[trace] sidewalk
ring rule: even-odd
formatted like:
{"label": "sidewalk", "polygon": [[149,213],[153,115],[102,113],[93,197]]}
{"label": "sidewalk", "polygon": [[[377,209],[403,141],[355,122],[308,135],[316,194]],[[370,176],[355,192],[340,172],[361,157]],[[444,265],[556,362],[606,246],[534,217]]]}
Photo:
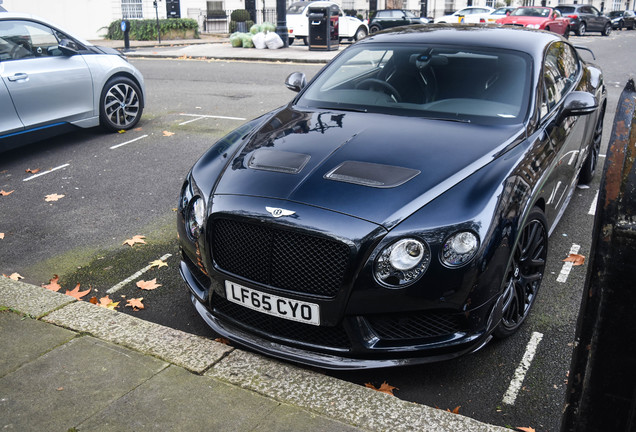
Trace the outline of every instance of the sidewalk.
{"label": "sidewalk", "polygon": [[508,430],[434,408],[402,401],[395,397],[286,363],[276,361],[203,338],[168,328],[38,287],[0,277],[0,429],[27,431],[143,431],[213,431],[370,431],[491,432]]}
{"label": "sidewalk", "polygon": [[283,48],[276,50],[248,48],[238,48],[232,47],[227,37],[205,35],[200,39],[176,40],[162,41],[159,45],[158,41],[130,41],[130,49],[124,51],[124,42],[117,40],[99,40],[91,41],[94,45],[111,47],[123,51],[127,57],[162,58],[203,59],[287,62],[299,63],[326,64],[342,50],[349,46],[349,43],[340,44],[339,50],[329,51],[315,51],[311,50],[300,42],[287,48]]}

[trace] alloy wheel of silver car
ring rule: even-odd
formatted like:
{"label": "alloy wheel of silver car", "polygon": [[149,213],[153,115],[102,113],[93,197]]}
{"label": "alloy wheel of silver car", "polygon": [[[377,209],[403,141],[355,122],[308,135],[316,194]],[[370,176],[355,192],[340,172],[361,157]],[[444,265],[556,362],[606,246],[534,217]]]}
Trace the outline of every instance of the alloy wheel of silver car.
{"label": "alloy wheel of silver car", "polygon": [[367,36],[367,30],[362,27],[360,27],[356,32],[355,36],[354,37],[355,41],[361,40],[362,39]]}
{"label": "alloy wheel of silver car", "polygon": [[513,256],[508,268],[504,281],[504,301],[501,322],[494,332],[495,337],[503,338],[511,335],[519,328],[528,315],[534,303],[545,271],[547,254],[548,239],[545,216],[539,208],[533,208],[523,228],[519,239],[513,251]]}
{"label": "alloy wheel of silver car", "polygon": [[100,122],[103,127],[110,130],[126,130],[135,126],[140,119],[143,109],[143,102],[140,96],[141,94],[138,86],[130,79],[123,77],[115,77],[107,82],[103,89],[100,101]]}

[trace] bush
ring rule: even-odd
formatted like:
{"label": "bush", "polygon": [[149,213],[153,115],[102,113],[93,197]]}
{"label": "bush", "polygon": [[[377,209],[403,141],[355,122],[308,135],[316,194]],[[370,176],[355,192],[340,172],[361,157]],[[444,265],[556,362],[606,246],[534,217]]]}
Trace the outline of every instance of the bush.
{"label": "bush", "polygon": [[248,11],[244,9],[236,9],[238,10],[234,10],[231,14],[231,21],[241,22],[245,22],[251,20],[251,17]]}
{"label": "bush", "polygon": [[[195,38],[199,38],[198,27],[198,23],[193,19],[164,19],[159,21],[160,30],[163,37],[165,35],[173,37],[185,37],[189,31]],[[129,36],[130,40],[153,40],[158,39],[157,32],[157,24],[156,20],[149,19],[145,20],[129,20],[130,27]],[[121,20],[115,20],[109,26],[106,38],[114,40],[123,40],[124,36],[121,30]]]}

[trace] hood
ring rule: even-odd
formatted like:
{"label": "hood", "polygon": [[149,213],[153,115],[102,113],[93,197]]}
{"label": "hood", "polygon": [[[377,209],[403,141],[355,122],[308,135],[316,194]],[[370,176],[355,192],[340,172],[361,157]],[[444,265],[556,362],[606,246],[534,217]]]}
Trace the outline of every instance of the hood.
{"label": "hood", "polygon": [[549,20],[545,17],[521,16],[514,16],[510,15],[497,21],[498,24],[520,24],[524,25],[533,24],[541,24]]}
{"label": "hood", "polygon": [[280,111],[254,133],[243,147],[229,162],[213,194],[246,195],[287,200],[327,209],[391,227],[480,168],[491,162],[522,129],[521,125],[507,126],[487,126],[448,121],[365,113],[348,113],[329,111],[300,111],[288,107]]}

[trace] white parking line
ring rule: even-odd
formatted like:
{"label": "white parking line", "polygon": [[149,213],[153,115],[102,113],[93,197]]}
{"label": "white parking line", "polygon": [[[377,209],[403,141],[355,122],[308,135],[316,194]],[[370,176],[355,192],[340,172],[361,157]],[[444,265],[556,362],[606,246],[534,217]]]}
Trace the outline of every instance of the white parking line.
{"label": "white parking line", "polygon": [[70,166],[71,165],[67,163],[67,164],[62,165],[51,169],[47,171],[36,174],[22,180],[25,181],[25,182],[33,179],[50,173],[63,168]]}
{"label": "white parking line", "polygon": [[530,340],[527,345],[525,353],[515,372],[514,376],[503,398],[503,403],[509,405],[514,405],[519,391],[520,390],[528,370],[536,352],[538,345],[542,339],[543,334],[538,332],[533,332]]}
{"label": "white parking line", "polygon": [[184,121],[186,122],[179,123],[179,127],[180,126],[197,121],[202,119],[206,117],[202,116],[199,116],[199,117],[190,120]]}
{"label": "white parking line", "polygon": [[593,201],[590,207],[588,214],[591,215],[595,215],[599,193],[599,191],[597,191]]}
{"label": "white parking line", "polygon": [[182,113],[179,115],[185,116],[202,118],[206,118],[223,119],[232,120],[245,121],[246,119],[247,118],[230,117],[226,116],[208,115],[194,114]]}
{"label": "white parking line", "polygon": [[[565,262],[557,278],[557,282],[564,283],[566,282],[572,268],[574,264],[573,262]],[[569,254],[577,254],[580,249],[580,245],[576,244],[573,244],[570,250]]]}
{"label": "white parking line", "polygon": [[[107,294],[111,294],[119,290],[125,286],[125,285],[141,276],[142,275],[153,267],[153,264],[149,264],[149,265],[122,281],[112,287],[106,291]],[[173,255],[167,254],[160,258],[161,261],[164,261]]]}
{"label": "white parking line", "polygon": [[111,146],[110,149],[115,149],[123,146],[134,142],[147,137],[149,136],[147,134],[139,137],[128,141],[117,145]]}

